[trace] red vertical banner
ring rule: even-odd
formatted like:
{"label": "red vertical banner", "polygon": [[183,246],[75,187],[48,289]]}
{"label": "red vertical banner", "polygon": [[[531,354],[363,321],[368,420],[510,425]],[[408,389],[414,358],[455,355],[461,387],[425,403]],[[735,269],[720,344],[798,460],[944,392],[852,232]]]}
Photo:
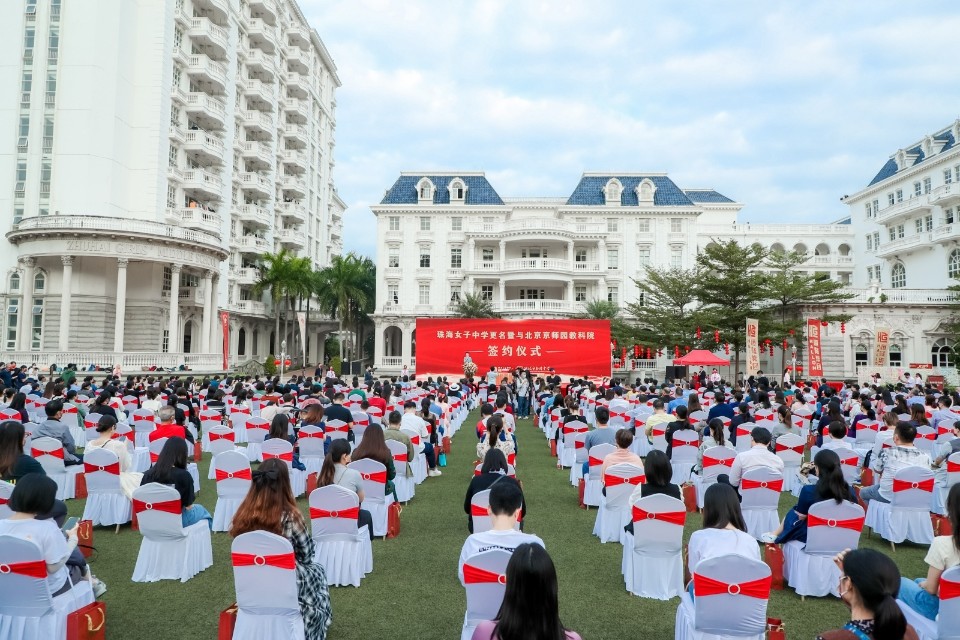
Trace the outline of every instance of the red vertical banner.
{"label": "red vertical banner", "polygon": [[219,315],[222,329],[222,343],[223,367],[224,371],[229,369],[229,355],[230,351],[229,334],[229,312],[225,311],[221,311]]}
{"label": "red vertical banner", "polygon": [[812,318],[807,320],[807,333],[808,375],[812,377],[822,377],[823,373],[821,343],[821,320]]}

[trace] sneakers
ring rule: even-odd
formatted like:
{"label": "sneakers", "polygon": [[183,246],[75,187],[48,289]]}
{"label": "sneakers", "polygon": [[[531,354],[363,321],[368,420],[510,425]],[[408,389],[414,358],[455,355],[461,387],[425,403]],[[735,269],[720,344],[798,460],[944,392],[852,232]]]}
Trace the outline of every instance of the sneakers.
{"label": "sneakers", "polygon": [[94,578],[92,582],[93,593],[95,598],[99,598],[107,591],[107,587],[105,583],[98,578]]}
{"label": "sneakers", "polygon": [[431,469],[427,472],[428,477],[434,477],[441,476],[442,474],[441,470],[435,469]]}
{"label": "sneakers", "polygon": [[762,542],[767,543],[774,543],[777,537],[773,532],[769,532],[762,534],[760,538]]}

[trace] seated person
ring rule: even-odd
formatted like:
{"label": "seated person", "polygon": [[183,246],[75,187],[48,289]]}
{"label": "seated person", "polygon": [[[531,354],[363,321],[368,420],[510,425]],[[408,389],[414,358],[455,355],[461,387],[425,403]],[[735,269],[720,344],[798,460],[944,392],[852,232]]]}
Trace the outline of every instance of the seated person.
{"label": "seated person", "polygon": [[743,473],[754,468],[764,467],[782,474],[784,470],[784,463],[782,459],[770,451],[768,447],[771,441],[771,434],[766,428],[757,426],[753,428],[750,435],[751,441],[751,448],[736,455],[729,475],[721,473],[717,478],[717,482],[728,484],[734,487],[739,487]]}
{"label": "seated person", "polygon": [[[691,534],[688,544],[688,567],[691,574],[695,573],[697,565],[704,560],[723,555],[733,554],[760,561],[760,552],[758,543],[747,531],[736,491],[729,485],[717,483],[708,487],[704,495],[703,528]],[[693,595],[693,585],[691,580],[689,587],[691,598]]]}
{"label": "seated person", "polygon": [[[610,411],[604,407],[598,407],[595,411],[595,419],[596,427],[588,432],[585,439],[584,447],[587,452],[593,447],[602,444],[610,444],[615,445],[616,441],[616,431],[608,426]],[[589,461],[583,462],[583,475],[587,476],[589,468]]]}
{"label": "seated person", "polygon": [[672,459],[672,440],[673,436],[677,431],[684,430],[689,430],[696,431],[687,419],[688,414],[686,406],[680,405],[676,407],[676,419],[668,424],[665,434],[665,438],[667,445],[666,456]]}
{"label": "seated person", "polygon": [[929,455],[914,445],[917,429],[911,422],[899,421],[894,431],[892,447],[882,449],[872,465],[874,470],[880,477],[878,483],[872,486],[861,488],[860,499],[866,504],[871,500],[878,500],[888,504],[893,498],[893,485],[894,477],[901,469],[913,466],[931,469],[931,461]]}
{"label": "seated person", "polygon": [[190,435],[185,426],[176,424],[175,421],[177,410],[175,407],[169,405],[160,408],[157,413],[157,423],[153,431],[150,432],[148,438],[150,443],[159,439],[166,438],[178,437],[193,443],[193,438],[191,433]]}
{"label": "seated person", "polygon": [[[647,456],[644,462],[644,473],[646,478],[645,482],[637,485],[630,496],[629,501],[631,505],[642,497],[657,494],[662,494],[682,500],[681,490],[678,485],[671,483],[673,468],[665,453],[658,450],[653,450]],[[630,533],[634,532],[632,520],[623,529]]]}
{"label": "seated person", "polygon": [[617,449],[604,457],[601,469],[601,476],[606,473],[606,470],[611,466],[618,464],[631,464],[643,469],[643,460],[636,454],[631,449],[634,439],[633,433],[627,428],[622,428],[616,431],[615,438],[615,442]]}
{"label": "seated person", "polygon": [[83,455],[76,452],[76,445],[70,431],[69,427],[61,421],[64,407],[63,402],[58,399],[51,399],[44,407],[47,419],[38,426],[32,435],[34,439],[42,437],[50,437],[61,442],[64,450],[64,465],[77,465],[83,463]]}
{"label": "seated person", "polygon": [[[357,470],[346,467],[351,461],[351,450],[349,442],[343,439],[332,440],[319,474],[317,485],[321,487],[336,484],[352,491],[357,494],[361,503],[365,500],[361,474]],[[373,539],[373,528],[372,515],[368,510],[360,509],[358,519],[358,529],[367,526],[370,539]]]}
{"label": "seated person", "polygon": [[[464,502],[464,510],[468,517],[468,531],[473,534],[473,525],[471,513],[471,503],[475,494],[491,488],[494,484],[507,483],[512,483],[520,486],[515,479],[507,476],[508,466],[506,458],[501,450],[495,448],[487,450],[481,469],[480,475],[473,476],[467,490]],[[521,523],[526,514],[525,502],[521,500]]]}
{"label": "seated person", "polygon": [[492,448],[500,449],[506,457],[515,452],[513,441],[502,436],[504,425],[501,414],[492,414],[487,421],[487,428],[488,430],[486,438],[477,444],[476,452],[477,458],[483,460],[488,450]]}
{"label": "seated person", "polygon": [[[182,526],[186,528],[204,519],[208,520],[208,524],[212,529],[212,516],[203,505],[195,503],[196,496],[192,477],[186,468],[188,460],[188,449],[186,440],[177,436],[171,436],[165,442],[156,462],[144,473],[141,482],[141,486],[150,483],[154,482],[174,487],[180,493],[182,512]],[[166,409],[172,410],[172,407],[163,407],[161,413]]]}

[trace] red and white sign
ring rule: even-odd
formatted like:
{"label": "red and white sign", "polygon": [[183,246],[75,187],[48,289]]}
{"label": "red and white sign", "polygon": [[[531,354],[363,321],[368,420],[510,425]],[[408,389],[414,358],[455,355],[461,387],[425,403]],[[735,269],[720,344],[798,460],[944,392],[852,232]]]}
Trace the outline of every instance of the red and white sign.
{"label": "red and white sign", "polygon": [[220,311],[220,321],[222,329],[222,342],[223,370],[229,370],[229,355],[230,351],[229,334],[229,312],[225,311]]}
{"label": "red and white sign", "polygon": [[821,320],[812,318],[807,320],[807,342],[808,364],[808,375],[812,377],[823,377],[821,338]]}
{"label": "red and white sign", "polygon": [[910,370],[931,370],[934,368],[932,363],[910,363],[907,368]]}
{"label": "red and white sign", "polygon": [[492,365],[499,371],[507,371],[519,367],[543,374],[553,367],[558,375],[581,376],[611,376],[611,349],[610,322],[605,320],[572,320],[530,319],[519,320],[446,318],[448,319],[418,319],[416,330],[416,371],[418,375],[461,374],[465,354],[469,355],[478,368],[477,376],[484,376]]}
{"label": "red and white sign", "polygon": [[760,369],[760,359],[758,325],[758,319],[746,319],[746,347],[747,367],[748,375],[755,375]]}
{"label": "red and white sign", "polygon": [[888,350],[890,333],[888,328],[882,327],[878,327],[875,331],[874,360],[873,365],[881,367],[887,365]]}

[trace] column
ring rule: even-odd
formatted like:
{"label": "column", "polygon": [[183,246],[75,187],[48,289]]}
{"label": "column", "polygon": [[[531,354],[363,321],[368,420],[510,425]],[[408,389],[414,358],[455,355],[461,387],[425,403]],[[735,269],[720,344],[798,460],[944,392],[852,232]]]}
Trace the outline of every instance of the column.
{"label": "column", "polygon": [[113,350],[118,353],[122,353],[124,346],[124,337],[125,311],[127,280],[127,268],[129,262],[127,258],[117,258],[117,282],[115,304],[115,321],[114,344]]}
{"label": "column", "polygon": [[402,335],[401,354],[401,369],[404,364],[409,366],[412,355],[411,343],[412,337],[412,329],[408,324],[404,324],[401,328]]}
{"label": "column", "polygon": [[61,299],[59,337],[58,347],[61,351],[65,351],[69,349],[69,336],[72,298],[72,275],[74,256],[62,256],[63,272],[63,279]]}
{"label": "column", "polygon": [[19,350],[28,351],[31,347],[34,280],[36,262],[34,258],[26,258],[20,260],[22,274],[21,287],[23,295],[18,314],[17,333],[17,343]]}
{"label": "column", "polygon": [[607,300],[607,284],[605,278],[601,277],[598,283],[599,292],[598,292],[597,299],[603,301]]}
{"label": "column", "polygon": [[506,255],[505,248],[505,241],[501,240],[499,243],[499,253],[500,269],[503,269],[505,266]]}
{"label": "column", "polygon": [[[606,242],[603,240],[598,240],[598,256],[597,260],[601,273],[605,273],[607,269]],[[604,297],[606,292],[604,285],[603,290]]]}
{"label": "column", "polygon": [[181,351],[182,346],[179,342],[179,296],[180,274],[183,266],[176,263],[171,266],[171,284],[169,308],[168,341],[168,353],[177,353]]}
{"label": "column", "polygon": [[204,274],[204,306],[202,318],[201,341],[201,353],[209,353],[212,335],[212,322],[214,313],[213,304],[213,271],[207,270]]}
{"label": "column", "polygon": [[566,291],[565,298],[568,303],[572,304],[574,297],[573,293],[574,289],[574,284],[572,280],[571,281],[567,281],[566,286]]}
{"label": "column", "polygon": [[210,304],[211,314],[209,338],[209,352],[222,354],[222,330],[220,325],[219,312],[219,274],[213,271],[210,283],[211,292],[210,295]]}
{"label": "column", "polygon": [[469,238],[467,245],[467,254],[465,257],[465,269],[470,272],[476,268],[474,264],[475,256],[475,239]]}
{"label": "column", "polygon": [[376,322],[374,328],[375,336],[374,362],[376,367],[382,366],[382,359],[384,355],[384,328],[382,323]]}
{"label": "column", "polygon": [[575,257],[574,241],[571,240],[567,242],[567,258],[572,267]]}
{"label": "column", "polygon": [[499,281],[499,291],[498,293],[500,302],[503,303],[505,302],[505,281],[501,278]]}

